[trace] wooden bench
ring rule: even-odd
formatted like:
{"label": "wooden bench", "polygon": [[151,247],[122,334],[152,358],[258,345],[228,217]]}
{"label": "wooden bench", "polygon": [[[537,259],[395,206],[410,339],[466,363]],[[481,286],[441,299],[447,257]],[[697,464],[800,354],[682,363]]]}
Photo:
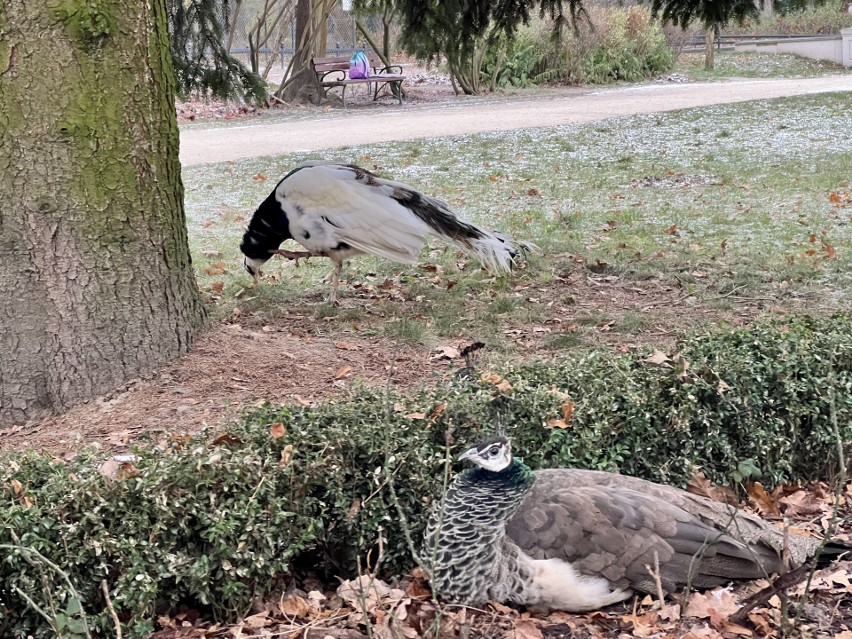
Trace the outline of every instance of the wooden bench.
{"label": "wooden bench", "polygon": [[375,102],[383,90],[389,89],[398,99],[402,105],[402,83],[405,78],[400,65],[385,66],[376,53],[370,52],[368,56],[371,69],[371,74],[369,78],[349,78],[350,56],[313,58],[311,63],[323,92],[323,97],[327,97],[331,90],[338,87],[342,89],[340,96],[346,109],[345,94],[347,86],[361,84],[366,84]]}

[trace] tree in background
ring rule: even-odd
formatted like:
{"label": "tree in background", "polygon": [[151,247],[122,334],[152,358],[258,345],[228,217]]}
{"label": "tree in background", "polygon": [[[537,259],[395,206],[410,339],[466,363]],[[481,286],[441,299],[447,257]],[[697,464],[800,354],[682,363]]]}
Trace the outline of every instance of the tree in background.
{"label": "tree in background", "polygon": [[[250,71],[239,61],[232,57],[229,52],[230,39],[225,37],[225,27],[229,22],[229,14],[232,8],[229,0],[167,0],[168,13],[171,30],[171,51],[178,92],[185,95],[195,93],[206,95],[208,91],[214,96],[223,99],[238,98],[257,101],[267,96],[264,82],[256,72]],[[243,0],[234,0],[234,12],[240,11]]]}
{"label": "tree in background", "polygon": [[663,21],[685,28],[695,21],[700,22],[705,30],[705,68],[709,70],[714,69],[714,52],[715,36],[718,31],[733,20],[742,22],[747,18],[756,18],[759,12],[755,0],[651,0],[651,6],[652,14],[656,17],[661,17]]}
{"label": "tree in background", "polygon": [[295,51],[281,84],[275,93],[276,97],[287,102],[303,99],[318,103],[322,93],[317,78],[310,65],[312,57],[325,55],[326,47],[326,24],[328,17],[338,0],[298,0],[295,13],[296,27],[294,47]]}
{"label": "tree in background", "polygon": [[0,11],[0,227],[0,425],[18,423],[46,411],[59,411],[185,353],[206,319],[188,251],[168,28],[167,0],[108,0],[55,3],[3,0]]}
{"label": "tree in background", "polygon": [[543,16],[551,16],[558,31],[569,22],[573,25],[584,12],[582,0],[395,0],[403,28],[402,43],[407,51],[424,59],[433,60],[445,55],[453,80],[468,94],[478,93],[481,89],[483,60],[488,47],[498,47],[513,36],[518,26],[528,23],[531,12],[537,10]]}

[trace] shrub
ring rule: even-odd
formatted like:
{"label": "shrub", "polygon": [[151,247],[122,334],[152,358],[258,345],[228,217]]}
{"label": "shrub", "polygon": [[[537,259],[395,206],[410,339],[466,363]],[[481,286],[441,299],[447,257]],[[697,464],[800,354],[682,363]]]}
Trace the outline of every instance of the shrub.
{"label": "shrub", "polygon": [[785,12],[777,12],[770,17],[761,16],[759,20],[750,20],[741,25],[732,24],[725,28],[725,33],[762,34],[822,34],[839,33],[840,29],[852,26],[852,15],[842,10],[842,0],[830,0],[817,6],[809,5],[800,9],[794,8]]}
{"label": "shrub", "polygon": [[698,467],[720,483],[750,475],[769,484],[790,479],[828,477],[835,468],[836,423],[845,441],[852,439],[852,317],[839,315],[829,318],[802,317],[752,326],[703,332],[683,340],[669,360],[643,353],[617,356],[600,350],[564,362],[522,364],[501,373],[513,388],[475,379],[424,389],[408,397],[362,388],[350,400],[311,407],[267,406],[254,410],[224,432],[172,438],[162,445],[142,444],[133,463],[124,465],[113,480],[97,470],[102,458],[91,452],[67,462],[35,453],[7,455],[0,463],[0,543],[32,549],[56,563],[75,585],[73,591],[59,574],[34,555],[17,549],[0,556],[0,637],[54,636],[54,632],[23,598],[22,591],[43,609],[77,620],[76,602],[82,603],[96,634],[111,635],[111,622],[99,583],[105,579],[128,637],[146,637],[157,609],[182,602],[209,605],[221,619],[245,613],[255,596],[274,590],[281,576],[307,569],[350,577],[356,570],[355,556],[375,561],[377,539],[384,539],[384,569],[396,575],[413,564],[398,513],[405,514],[411,534],[418,541],[431,501],[442,492],[449,453],[500,426],[507,427],[519,452],[532,466],[574,466],[612,470],[682,485]]}
{"label": "shrub", "polygon": [[609,83],[615,81],[635,81],[670,70],[674,62],[674,55],[659,24],[651,19],[649,11],[644,7],[593,9],[589,10],[590,22],[580,22],[578,32],[565,31],[557,42],[552,36],[552,28],[548,23],[540,21],[522,30],[511,44],[502,63],[498,76],[498,86],[525,86],[531,83],[562,81],[573,83]]}

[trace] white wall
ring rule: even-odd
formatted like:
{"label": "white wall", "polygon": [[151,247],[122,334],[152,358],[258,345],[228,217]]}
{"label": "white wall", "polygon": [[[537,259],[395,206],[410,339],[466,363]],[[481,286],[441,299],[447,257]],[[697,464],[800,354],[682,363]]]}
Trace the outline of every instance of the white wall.
{"label": "white wall", "polygon": [[734,44],[735,52],[753,51],[771,53],[790,53],[817,60],[824,60],[852,67],[852,29],[844,29],[841,36],[817,36],[809,38],[797,38],[739,42]]}

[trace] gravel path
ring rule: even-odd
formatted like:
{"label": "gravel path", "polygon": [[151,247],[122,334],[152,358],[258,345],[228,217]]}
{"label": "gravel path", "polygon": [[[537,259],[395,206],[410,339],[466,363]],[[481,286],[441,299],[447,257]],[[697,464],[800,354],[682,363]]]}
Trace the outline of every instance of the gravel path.
{"label": "gravel path", "polygon": [[495,101],[401,107],[373,110],[330,111],[312,119],[260,122],[215,128],[184,126],[181,131],[181,161],[185,166],[294,152],[311,151],[399,140],[560,125],[642,113],[661,112],[693,107],[825,92],[852,91],[852,75],[797,79],[732,80],[721,82],[681,84],[649,84],[630,87],[580,92],[568,90],[568,95]]}

